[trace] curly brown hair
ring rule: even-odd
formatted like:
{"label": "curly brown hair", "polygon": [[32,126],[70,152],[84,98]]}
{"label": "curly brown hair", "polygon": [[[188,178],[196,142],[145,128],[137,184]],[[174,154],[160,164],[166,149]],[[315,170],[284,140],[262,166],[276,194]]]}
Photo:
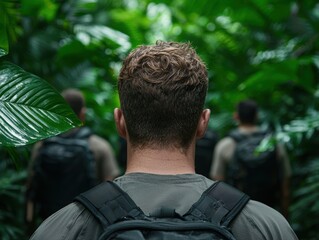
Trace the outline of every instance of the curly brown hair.
{"label": "curly brown hair", "polygon": [[131,144],[135,147],[147,146],[155,148],[172,147],[180,147],[184,149],[188,148],[191,141],[195,134],[200,115],[203,109],[208,83],[207,70],[205,65],[190,44],[185,43],[167,42],[157,41],[156,45],[146,46],[141,46],[131,52],[124,61],[119,77],[118,88],[121,106],[126,122],[127,129]]}

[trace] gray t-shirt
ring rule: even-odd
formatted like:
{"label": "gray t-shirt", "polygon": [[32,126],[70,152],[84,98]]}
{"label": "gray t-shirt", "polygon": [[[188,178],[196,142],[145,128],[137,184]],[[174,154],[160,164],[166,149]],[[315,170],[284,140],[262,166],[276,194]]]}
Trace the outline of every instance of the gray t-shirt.
{"label": "gray t-shirt", "polygon": [[[168,175],[160,175],[141,173],[131,173],[118,178],[114,181],[125,191],[126,191],[135,202],[146,214],[150,214],[164,206],[168,206],[175,209],[177,213],[182,214],[186,213],[193,203],[197,201],[205,190],[214,182],[200,175],[194,174]],[[250,200],[232,224],[231,228],[236,239],[248,240],[269,239],[283,240],[298,239],[286,220],[280,213],[261,203]],[[79,203],[72,203],[59,211],[44,221],[31,238],[31,240],[94,240],[98,238],[103,230],[95,218]]]}

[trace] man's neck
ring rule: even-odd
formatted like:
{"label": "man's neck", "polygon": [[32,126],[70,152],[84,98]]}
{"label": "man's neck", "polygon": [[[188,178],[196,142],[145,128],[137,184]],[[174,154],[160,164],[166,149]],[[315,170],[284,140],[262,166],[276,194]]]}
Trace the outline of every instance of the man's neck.
{"label": "man's neck", "polygon": [[245,129],[249,130],[253,129],[257,129],[259,127],[255,124],[244,124],[240,123],[238,127],[241,129]]}
{"label": "man's neck", "polygon": [[126,173],[140,172],[147,173],[166,175],[185,174],[195,174],[194,159],[194,147],[189,148],[187,152],[182,151],[179,149],[154,149],[150,148],[142,149],[131,149],[128,145],[128,156]]}

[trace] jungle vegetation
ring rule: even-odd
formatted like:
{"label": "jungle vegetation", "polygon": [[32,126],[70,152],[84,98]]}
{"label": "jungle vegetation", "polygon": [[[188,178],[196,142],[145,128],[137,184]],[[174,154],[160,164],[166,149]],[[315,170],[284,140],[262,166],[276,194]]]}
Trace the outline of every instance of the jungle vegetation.
{"label": "jungle vegetation", "polygon": [[110,0],[0,0],[0,141],[1,145],[0,178],[0,238],[4,240],[15,240],[26,239],[24,220],[24,191],[31,146],[35,142],[81,125],[59,94],[63,88],[76,87],[83,91],[87,101],[88,113],[86,124],[111,142],[116,151],[118,147],[118,139],[113,122],[113,108],[119,106],[116,88],[116,79],[123,59],[130,50],[141,44],[150,44],[158,40],[190,42],[208,66],[210,84],[206,104],[212,111],[210,126],[222,136],[235,126],[232,117],[235,104],[243,98],[255,99],[261,107],[260,124],[273,130],[276,134],[276,140],[285,143],[293,167],[292,185],[292,199],[289,221],[300,239],[316,239],[319,222],[319,143],[318,133],[319,121],[319,5],[317,1],[285,0],[280,1],[268,0]]}

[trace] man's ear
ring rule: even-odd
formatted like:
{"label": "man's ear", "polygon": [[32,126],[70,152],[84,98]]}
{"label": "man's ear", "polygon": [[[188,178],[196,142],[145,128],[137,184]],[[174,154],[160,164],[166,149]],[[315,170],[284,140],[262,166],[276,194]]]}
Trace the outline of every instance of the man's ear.
{"label": "man's ear", "polygon": [[238,122],[239,122],[239,116],[237,112],[234,112],[233,115],[233,119]]}
{"label": "man's ear", "polygon": [[127,135],[126,129],[126,125],[123,113],[121,109],[117,108],[115,108],[114,111],[114,116],[116,127],[118,133],[122,138],[126,139]]}
{"label": "man's ear", "polygon": [[201,114],[198,124],[196,135],[197,140],[198,139],[203,137],[205,133],[208,126],[209,121],[210,117],[210,109],[204,109]]}
{"label": "man's ear", "polygon": [[258,121],[259,115],[260,114],[256,113],[255,118],[255,123],[259,122]]}
{"label": "man's ear", "polygon": [[82,108],[80,111],[78,118],[84,123],[85,121],[86,113],[86,109],[87,108],[83,107]]}

